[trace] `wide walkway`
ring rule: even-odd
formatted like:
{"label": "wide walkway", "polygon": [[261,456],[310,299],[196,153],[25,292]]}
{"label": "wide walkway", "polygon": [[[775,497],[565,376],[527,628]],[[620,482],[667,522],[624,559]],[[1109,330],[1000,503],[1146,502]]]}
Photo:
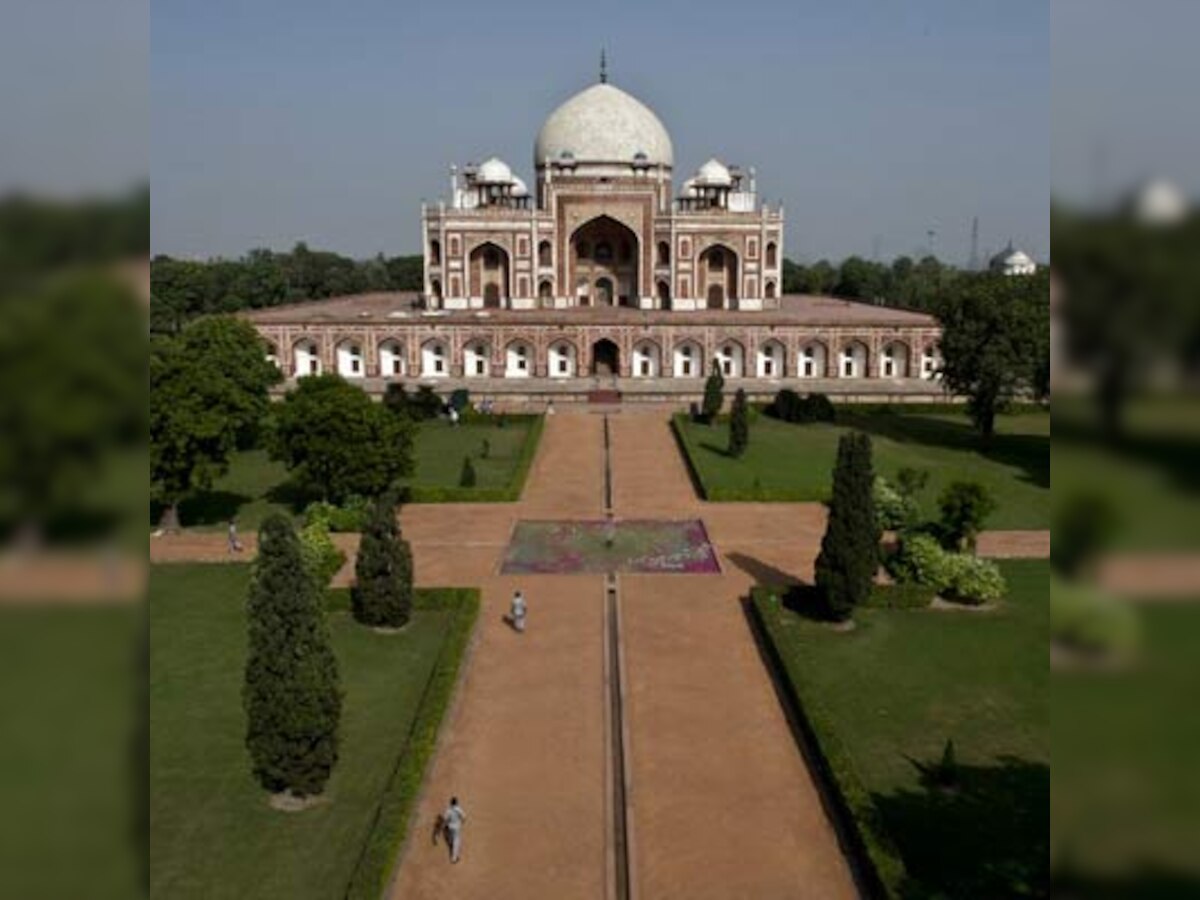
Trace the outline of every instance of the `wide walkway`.
{"label": "wide walkway", "polygon": [[758,508],[721,510],[698,502],[664,417],[632,413],[610,418],[616,516],[669,518],[701,514],[720,548],[723,576],[631,575],[621,576],[622,634],[628,681],[627,714],[632,765],[634,877],[640,898],[833,898],[857,896],[850,873],[753,639],[742,601],[756,579],[730,558],[763,557],[791,570],[807,565],[810,510],[771,508],[766,519]]}

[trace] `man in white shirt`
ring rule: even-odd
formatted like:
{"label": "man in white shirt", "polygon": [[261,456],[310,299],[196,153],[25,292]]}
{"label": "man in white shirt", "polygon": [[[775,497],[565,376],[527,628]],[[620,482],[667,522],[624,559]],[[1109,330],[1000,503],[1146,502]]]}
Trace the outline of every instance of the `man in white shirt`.
{"label": "man in white shirt", "polygon": [[524,633],[527,608],[525,598],[519,589],[514,594],[511,604],[510,613],[510,619],[515,630],[520,633]]}
{"label": "man in white shirt", "polygon": [[452,797],[447,808],[441,815],[442,827],[450,850],[452,863],[457,863],[460,859],[462,842],[462,828],[466,818],[465,812],[459,804],[457,797]]}

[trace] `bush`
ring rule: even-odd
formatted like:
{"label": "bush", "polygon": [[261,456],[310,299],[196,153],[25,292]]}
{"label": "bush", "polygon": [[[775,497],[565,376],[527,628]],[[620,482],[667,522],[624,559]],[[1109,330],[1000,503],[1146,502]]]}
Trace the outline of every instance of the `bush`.
{"label": "bush", "polygon": [[409,400],[408,407],[413,418],[419,421],[436,419],[441,413],[443,408],[443,403],[430,385],[420,385],[415,395]]}
{"label": "bush", "polygon": [[921,585],[939,594],[948,589],[952,582],[951,555],[945,551],[935,538],[927,534],[919,533],[903,536],[896,553],[888,559],[889,571],[896,580],[902,583]]}
{"label": "bush", "polygon": [[975,482],[956,481],[947,486],[939,498],[941,521],[947,540],[954,549],[974,548],[977,535],[982,529],[984,521],[996,509],[996,502],[982,484]]}
{"label": "bush", "polygon": [[876,476],[873,486],[873,494],[878,522],[882,530],[902,530],[914,524],[919,517],[919,510],[911,497],[904,496],[885,479],[881,476]]}
{"label": "bush", "polygon": [[872,587],[865,605],[871,608],[901,610],[922,609],[928,607],[937,593],[927,586],[917,583],[895,583],[885,584],[875,583]]}
{"label": "bush", "polygon": [[458,388],[451,393],[448,403],[449,406],[461,414],[469,407],[469,391],[464,388]]}
{"label": "bush", "polygon": [[725,382],[724,378],[716,361],[713,361],[712,370],[705,383],[701,412],[704,422],[711,424],[716,421],[723,403],[723,393]]}
{"label": "bush", "polygon": [[833,422],[836,417],[834,406],[826,395],[818,393],[802,397],[792,389],[785,388],[778,391],[774,400],[767,408],[768,415],[790,423]]}
{"label": "bush", "polygon": [[346,555],[331,539],[328,525],[319,519],[305,525],[299,535],[303,569],[313,581],[318,590],[323,591],[346,561]]}
{"label": "bush", "polygon": [[413,414],[410,405],[411,399],[407,392],[404,384],[397,382],[389,382],[386,387],[382,402],[385,408],[402,418],[408,418]]}
{"label": "bush", "polygon": [[364,625],[397,628],[408,623],[412,602],[412,559],[410,546],[400,535],[397,527],[394,503],[388,498],[381,498],[372,509],[367,526],[363,533],[356,561],[356,582],[351,592],[353,613],[356,620]]}
{"label": "bush", "polygon": [[814,568],[814,582],[825,602],[828,616],[836,621],[844,621],[852,616],[853,608],[867,600],[880,560],[880,535],[872,497],[873,473],[871,457],[872,450],[869,436],[858,432],[841,435],[833,477],[833,487],[826,530]]}
{"label": "bush", "polygon": [[728,452],[731,457],[740,458],[746,451],[749,439],[749,426],[747,398],[744,389],[739,388],[735,394],[731,411]]}
{"label": "bush", "polygon": [[1055,516],[1052,526],[1051,564],[1062,577],[1074,578],[1088,570],[1108,548],[1119,531],[1119,518],[1116,510],[1106,497],[1093,494],[1083,494],[1068,498]]}
{"label": "bush", "polygon": [[967,554],[947,554],[947,560],[949,564],[950,582],[945,592],[946,599],[970,605],[979,605],[999,601],[1005,594],[1007,586],[996,564],[992,560],[983,559]]}
{"label": "bush", "polygon": [[350,533],[362,531],[365,526],[370,506],[366,498],[358,495],[351,495],[340,506],[326,501],[319,501],[309,504],[304,513],[304,520],[306,525],[316,522],[323,522],[331,533]]}

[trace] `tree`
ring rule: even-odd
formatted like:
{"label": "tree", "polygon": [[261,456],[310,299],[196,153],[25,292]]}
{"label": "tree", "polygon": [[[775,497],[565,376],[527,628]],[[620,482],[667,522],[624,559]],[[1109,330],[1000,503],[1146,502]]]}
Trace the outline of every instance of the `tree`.
{"label": "tree", "polygon": [[1048,281],[1041,276],[1009,277],[990,274],[961,277],[940,305],[939,315],[943,329],[940,347],[942,362],[940,373],[945,384],[953,393],[967,397],[967,410],[986,446],[994,435],[996,417],[1014,397],[1031,396],[1033,390],[1032,377],[1042,356],[1042,344],[1047,340]]}
{"label": "tree", "polygon": [[374,503],[362,537],[356,562],[356,583],[351,592],[353,612],[356,620],[365,625],[376,627],[400,628],[407,623],[411,614],[413,586],[412,559],[410,546],[400,535],[396,520],[395,505],[391,497],[386,495]]}
{"label": "tree", "polygon": [[475,487],[477,482],[476,472],[471,459],[469,455],[464,457],[459,482],[460,487],[468,488]]}
{"label": "tree", "polygon": [[747,448],[749,439],[749,420],[747,400],[745,390],[740,388],[736,391],[731,410],[728,453],[735,458],[740,458]]}
{"label": "tree", "polygon": [[254,776],[267,791],[303,797],[322,793],[338,757],[338,732],[342,703],[338,669],[316,585],[303,569],[299,541],[289,521],[278,513],[266,518],[259,532],[259,551],[248,599],[248,650],[242,701],[247,718],[246,739]]}
{"label": "tree", "polygon": [[875,514],[873,495],[874,474],[872,468],[870,439],[864,434],[852,432],[841,436],[833,478],[833,489],[827,526],[815,567],[815,580],[827,616],[836,621],[844,621],[851,616],[854,608],[867,600],[879,562],[879,543],[882,535]]}
{"label": "tree", "polygon": [[111,276],[87,275],[60,277],[24,296],[9,297],[0,302],[0,432],[4,436],[0,453],[0,518],[5,526],[16,526],[27,542],[39,543],[50,520],[77,507],[83,488],[96,478],[101,466],[116,453],[144,445],[146,430],[146,378],[147,352],[144,311],[127,286]]}
{"label": "tree", "polygon": [[723,392],[725,381],[718,364],[714,360],[711,373],[706,380],[702,405],[702,416],[706,422],[711,423],[715,421],[720,412],[723,401]]}
{"label": "tree", "polygon": [[248,321],[225,316],[200,319],[184,329],[179,340],[184,353],[192,357],[202,357],[213,366],[224,371],[237,390],[234,395],[239,407],[228,412],[235,420],[240,446],[248,446],[256,434],[269,408],[269,388],[283,380],[280,370],[266,358],[266,343]]}
{"label": "tree", "polygon": [[996,503],[984,486],[976,482],[956,481],[947,486],[939,498],[939,505],[941,513],[941,523],[947,542],[957,549],[967,548],[974,552],[976,540],[985,520],[995,509]]}
{"label": "tree", "polygon": [[304,377],[277,407],[269,447],[272,458],[282,460],[303,486],[336,504],[353,494],[369,497],[381,495],[399,478],[412,473],[412,425],[407,419],[395,415],[381,404],[374,403],[365,392],[334,374]]}
{"label": "tree", "polygon": [[1103,494],[1086,493],[1070,496],[1064,501],[1055,515],[1051,531],[1051,564],[1063,578],[1076,579],[1085,574],[1111,545],[1120,531],[1120,517],[1112,503]]}

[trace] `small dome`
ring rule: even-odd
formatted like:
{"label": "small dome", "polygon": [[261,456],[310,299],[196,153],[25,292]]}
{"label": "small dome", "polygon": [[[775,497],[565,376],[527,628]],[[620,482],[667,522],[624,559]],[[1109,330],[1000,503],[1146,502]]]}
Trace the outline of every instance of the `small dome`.
{"label": "small dome", "polygon": [[669,135],[655,113],[634,97],[607,82],[591,86],[569,98],[547,117],[538,135],[534,149],[535,165],[540,166],[546,160],[573,159],[583,163],[618,163],[628,165],[639,152],[645,155],[644,162],[651,165],[673,166],[673,150]]}
{"label": "small dome", "polygon": [[1134,216],[1142,223],[1148,225],[1168,225],[1177,223],[1186,218],[1188,211],[1188,202],[1182,192],[1171,182],[1161,178],[1156,178],[1143,185],[1133,196],[1132,205]]}
{"label": "small dome", "polygon": [[695,182],[701,185],[727,187],[732,185],[732,176],[729,169],[717,159],[712,158],[701,166],[696,175]]}
{"label": "small dome", "polygon": [[1009,274],[1030,274],[1036,271],[1037,265],[1034,259],[1027,253],[1014,247],[1010,241],[1006,248],[991,258],[990,265],[991,270]]}
{"label": "small dome", "polygon": [[529,195],[528,189],[525,183],[519,177],[513,176],[511,182],[512,186],[511,191],[512,196],[517,197],[524,197]]}
{"label": "small dome", "polygon": [[682,183],[680,191],[681,196],[686,197],[691,197],[696,195],[696,178],[689,178]]}
{"label": "small dome", "polygon": [[479,166],[476,173],[477,181],[490,184],[502,184],[511,183],[514,177],[512,171],[508,165],[496,157],[491,157]]}

